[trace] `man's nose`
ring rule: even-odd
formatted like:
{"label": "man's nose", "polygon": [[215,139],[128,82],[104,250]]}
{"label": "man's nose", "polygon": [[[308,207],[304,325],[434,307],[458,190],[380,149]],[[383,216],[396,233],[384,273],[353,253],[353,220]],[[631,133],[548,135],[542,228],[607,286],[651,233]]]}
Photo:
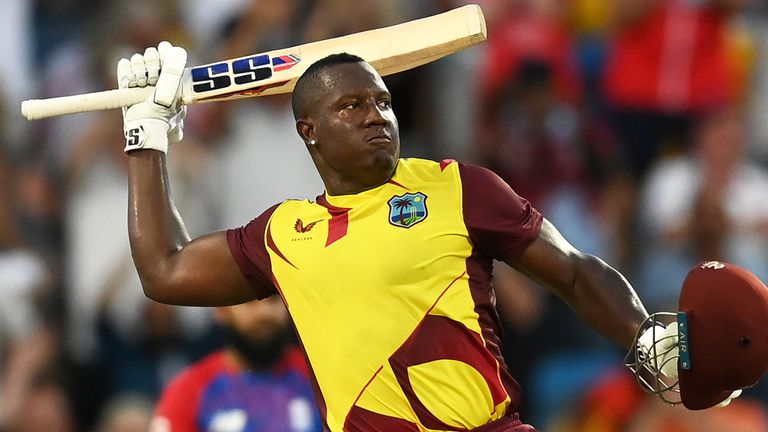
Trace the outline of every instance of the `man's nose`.
{"label": "man's nose", "polygon": [[368,105],[365,119],[366,121],[366,125],[385,125],[389,124],[389,120],[386,115],[385,116],[383,110],[377,103],[373,102]]}

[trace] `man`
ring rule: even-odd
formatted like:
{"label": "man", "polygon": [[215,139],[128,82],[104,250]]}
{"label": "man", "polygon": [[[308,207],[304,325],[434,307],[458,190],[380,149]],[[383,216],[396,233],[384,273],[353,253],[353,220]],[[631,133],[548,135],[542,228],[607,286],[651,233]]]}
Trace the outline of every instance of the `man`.
{"label": "man", "polygon": [[317,412],[307,374],[306,363],[300,351],[290,340],[290,322],[287,311],[277,296],[261,301],[254,301],[234,306],[217,308],[214,316],[228,338],[225,348],[209,355],[188,368],[176,377],[164,391],[160,398],[152,425],[151,432],[206,431],[315,432],[322,431],[322,422]]}
{"label": "man", "polygon": [[326,431],[535,431],[517,416],[521,392],[500,355],[500,329],[491,282],[492,259],[502,260],[557,294],[587,323],[609,339],[628,349],[647,313],[628,282],[604,261],[574,249],[542,215],[494,174],[486,169],[450,161],[438,162],[399,158],[398,126],[387,87],[373,68],[359,58],[341,53],[317,62],[304,73],[292,95],[297,132],[305,143],[326,188],[316,201],[286,201],[270,208],[246,226],[190,239],[171,199],[165,160],[168,142],[179,137],[183,109],[178,107],[178,84],[187,56],[183,49],[164,43],[117,65],[120,86],[156,85],[153,97],[125,111],[126,152],[129,160],[129,232],[133,257],[147,296],[160,302],[188,305],[230,305],[279,294],[288,308],[308,359],[316,396]]}

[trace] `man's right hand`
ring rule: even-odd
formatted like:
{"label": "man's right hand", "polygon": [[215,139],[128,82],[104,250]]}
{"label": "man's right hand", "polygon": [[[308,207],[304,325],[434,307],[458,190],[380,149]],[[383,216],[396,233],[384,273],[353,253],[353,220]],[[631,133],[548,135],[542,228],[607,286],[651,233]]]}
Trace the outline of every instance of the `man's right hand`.
{"label": "man's right hand", "polygon": [[[678,322],[672,322],[665,327],[659,325],[648,328],[638,337],[637,346],[633,349],[638,353],[636,357],[644,360],[638,365],[642,365],[642,369],[637,372],[643,375],[646,381],[645,388],[661,397],[666,402],[679,403],[675,400],[671,400],[665,395],[666,389],[678,388],[679,374]],[[734,390],[731,395],[714,407],[724,407],[729,405],[731,401],[741,395],[742,390]]]}
{"label": "man's right hand", "polygon": [[172,46],[169,42],[162,41],[157,48],[151,47],[146,49],[143,55],[138,53],[134,54],[130,60],[123,58],[117,63],[117,79],[120,88],[155,86],[155,92],[144,101],[123,110],[126,144],[124,149],[126,153],[136,150],[146,149],[167,152],[169,142],[180,141],[183,136],[183,119],[186,113],[186,107],[181,103],[180,96],[181,92],[180,85],[188,54],[183,48]]}
{"label": "man's right hand", "polygon": [[676,381],[678,378],[678,360],[679,356],[678,337],[678,326],[677,322],[673,322],[665,327],[660,326],[656,326],[646,329],[638,339],[638,345],[637,349],[642,352],[642,356],[648,359],[648,364],[655,371],[661,372],[665,376],[670,379]]}

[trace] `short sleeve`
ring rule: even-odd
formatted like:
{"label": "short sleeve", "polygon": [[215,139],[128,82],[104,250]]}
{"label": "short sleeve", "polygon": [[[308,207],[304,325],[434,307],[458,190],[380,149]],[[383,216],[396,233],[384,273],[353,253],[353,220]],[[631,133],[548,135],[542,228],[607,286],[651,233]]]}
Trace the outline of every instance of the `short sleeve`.
{"label": "short sleeve", "polygon": [[258,217],[242,227],[231,229],[226,232],[228,245],[235,260],[242,274],[254,289],[258,298],[262,299],[271,296],[277,292],[272,279],[271,263],[265,242],[265,234],[270,218],[279,204],[267,210]]}
{"label": "short sleeve", "polygon": [[498,260],[507,261],[515,261],[539,235],[543,218],[542,214],[524,198],[520,196],[496,174],[486,168],[460,163],[459,170],[461,177],[464,221],[472,241],[477,249],[482,253]]}

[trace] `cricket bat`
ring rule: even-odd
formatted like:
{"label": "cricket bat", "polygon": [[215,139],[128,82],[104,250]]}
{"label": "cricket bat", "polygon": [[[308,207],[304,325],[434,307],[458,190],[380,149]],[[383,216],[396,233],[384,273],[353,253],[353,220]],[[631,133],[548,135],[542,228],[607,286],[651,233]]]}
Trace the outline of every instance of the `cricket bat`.
{"label": "cricket bat", "polygon": [[[181,99],[185,105],[291,92],[302,73],[313,63],[328,55],[343,52],[358,55],[369,63],[383,76],[415,68],[486,40],[486,26],[481,7],[473,4],[464,6],[439,14],[391,26],[257,54],[186,68],[181,81]],[[21,102],[21,113],[29,120],[82,112],[112,109],[129,106],[144,100],[154,91],[154,87],[121,89],[45,99],[32,99]]]}

